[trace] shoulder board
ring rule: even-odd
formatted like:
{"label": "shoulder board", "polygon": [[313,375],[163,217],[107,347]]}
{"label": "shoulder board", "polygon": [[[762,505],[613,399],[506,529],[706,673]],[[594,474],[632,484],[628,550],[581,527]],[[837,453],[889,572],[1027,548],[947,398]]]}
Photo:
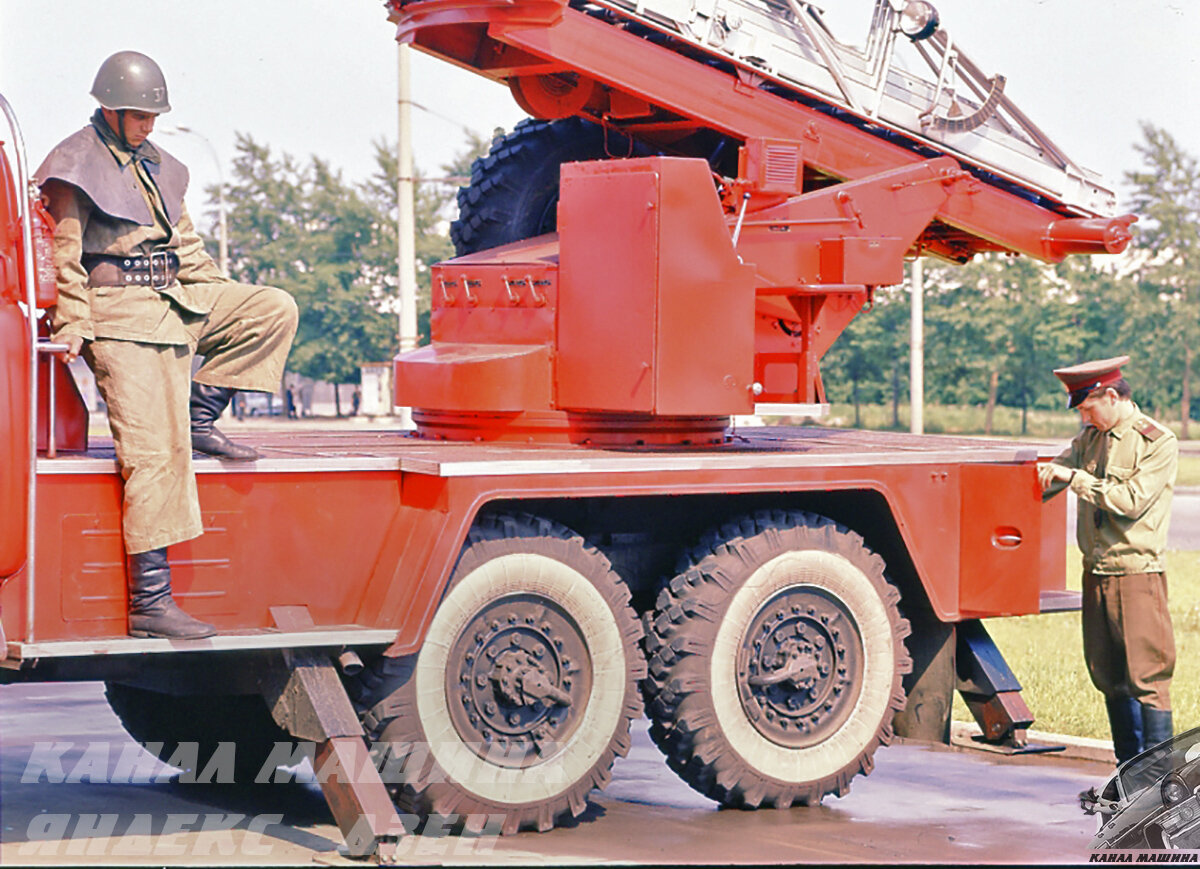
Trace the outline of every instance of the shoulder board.
{"label": "shoulder board", "polygon": [[1164,430],[1156,423],[1148,419],[1144,419],[1137,428],[1137,431],[1148,440],[1154,441],[1165,434]]}

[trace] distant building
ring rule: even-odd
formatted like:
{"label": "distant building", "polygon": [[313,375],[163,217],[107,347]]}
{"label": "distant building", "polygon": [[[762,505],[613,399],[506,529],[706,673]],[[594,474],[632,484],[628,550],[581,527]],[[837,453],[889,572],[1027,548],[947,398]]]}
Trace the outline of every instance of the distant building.
{"label": "distant building", "polygon": [[393,366],[390,362],[370,363],[361,366],[361,401],[359,413],[366,416],[392,416],[394,411]]}

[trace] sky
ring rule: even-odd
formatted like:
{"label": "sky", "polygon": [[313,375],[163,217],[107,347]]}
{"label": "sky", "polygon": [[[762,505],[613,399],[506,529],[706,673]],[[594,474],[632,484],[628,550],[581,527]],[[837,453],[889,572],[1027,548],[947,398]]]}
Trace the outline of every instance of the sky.
{"label": "sky", "polygon": [[[83,125],[96,105],[88,93],[99,63],[115,51],[133,49],[155,57],[166,73],[173,111],[161,118],[154,140],[188,164],[193,177],[188,206],[199,216],[205,187],[218,179],[218,165],[228,171],[238,131],[302,161],[315,154],[342,170],[347,181],[365,180],[374,171],[373,142],[397,139],[397,48],[381,0],[158,0],[125,6],[93,0],[0,0],[0,90],[18,114],[33,169],[53,145]],[[1121,191],[1123,174],[1140,164],[1132,145],[1141,140],[1140,121],[1167,129],[1187,152],[1200,157],[1200,1],[1184,0],[935,0],[944,29],[986,73],[1007,76],[1006,93],[1077,163],[1100,172]],[[464,128],[487,134],[496,126],[510,128],[524,116],[505,87],[414,51],[412,91],[414,155],[417,167],[430,177],[465,148]],[[871,0],[824,0],[831,26],[844,41],[859,42],[866,32]],[[203,135],[164,133],[178,124]]]}

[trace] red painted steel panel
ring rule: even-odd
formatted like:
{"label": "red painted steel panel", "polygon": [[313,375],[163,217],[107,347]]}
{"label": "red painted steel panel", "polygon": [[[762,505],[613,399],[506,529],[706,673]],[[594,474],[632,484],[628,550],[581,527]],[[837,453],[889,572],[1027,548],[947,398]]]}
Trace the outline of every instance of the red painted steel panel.
{"label": "red painted steel panel", "polygon": [[563,166],[559,207],[559,229],[561,242],[556,385],[556,406],[574,410],[653,412],[655,404],[658,244],[659,238],[658,171],[638,160],[639,169],[598,175],[577,172],[574,165]]}
{"label": "red painted steel panel", "polygon": [[39,392],[38,396],[37,447],[39,452],[46,453],[48,446],[49,416],[49,381],[53,371],[55,390],[55,446],[58,451],[86,451],[88,439],[88,410],[74,378],[66,364],[59,357],[42,354],[38,359]]}
{"label": "red painted steel panel", "polygon": [[1067,523],[1067,497],[1058,497],[1042,503],[1041,513],[1041,556],[1039,573],[1042,582],[1041,589],[1061,591],[1066,590],[1067,566],[1067,542],[1063,531]]}
{"label": "red painted steel panel", "polygon": [[[365,472],[201,474],[198,478],[205,535],[169,549],[175,592],[187,611],[226,630],[271,627],[270,606],[305,605],[319,625],[353,624],[372,574],[386,567],[377,563],[400,499],[397,473]],[[125,574],[119,532],[120,478],[113,474],[39,476],[38,571],[36,630],[39,640],[117,636],[125,634]],[[21,637],[16,619],[23,605],[23,582],[9,582],[0,591],[0,608],[10,640]]]}
{"label": "red painted steel panel", "polygon": [[558,406],[572,410],[637,411],[679,416],[742,413],[752,411],[754,324],[753,269],[738,262],[707,165],[697,160],[658,157],[563,166],[559,219],[561,245],[558,347]]}
{"label": "red painted steel panel", "polygon": [[964,617],[1004,614],[1015,615],[1038,612],[1043,554],[1043,519],[1041,493],[1032,464],[1017,467],[1001,465],[963,465],[962,470],[962,518],[959,595],[959,604]]}
{"label": "red painted steel panel", "polygon": [[549,408],[551,401],[551,355],[549,346],[510,344],[472,344],[444,343],[425,346],[400,357],[395,367],[396,377],[395,395],[398,405],[464,412],[519,412],[524,410]]}
{"label": "red painted steel panel", "polygon": [[[955,449],[975,453],[977,443],[835,432],[776,431],[764,428],[741,448],[686,451],[696,462],[678,462],[662,468],[562,472],[562,462],[627,460],[627,451],[420,443],[388,433],[354,439],[326,433],[306,437],[279,434],[276,455],[403,456],[432,463],[461,461],[522,462],[522,469],[507,475],[480,474],[444,477],[393,470],[228,471],[199,474],[201,504],[208,535],[171,549],[176,589],[189,610],[227,630],[270,627],[269,606],[306,605],[319,627],[353,623],[399,630],[398,653],[418,648],[477,510],[497,499],[624,497],[667,495],[856,491],[878,493],[886,502],[935,611],[943,620],[1036,611],[1038,589],[1062,583],[1064,522],[1053,504],[1043,508],[1034,490],[1033,463],[979,464],[951,456]],[[120,480],[115,471],[39,475],[39,490],[37,639],[78,639],[122,635],[125,629],[123,558],[119,541]],[[10,640],[23,638],[24,582],[18,577],[0,587],[0,613]],[[747,455],[763,450],[761,462],[737,467],[708,467],[705,459]],[[868,448],[888,458],[876,464],[837,464],[838,450],[851,455]],[[996,535],[1011,527],[1020,531],[1021,544],[996,546]],[[814,464],[772,465],[772,457],[809,455]],[[947,460],[922,459],[922,450],[937,449],[940,441]],[[913,450],[913,463],[895,460]]]}
{"label": "red painted steel panel", "polygon": [[656,413],[669,415],[752,413],[755,397],[752,392],[755,319],[754,268],[739,262],[708,168],[702,161],[658,158],[662,168],[660,218],[657,333],[658,341]]}

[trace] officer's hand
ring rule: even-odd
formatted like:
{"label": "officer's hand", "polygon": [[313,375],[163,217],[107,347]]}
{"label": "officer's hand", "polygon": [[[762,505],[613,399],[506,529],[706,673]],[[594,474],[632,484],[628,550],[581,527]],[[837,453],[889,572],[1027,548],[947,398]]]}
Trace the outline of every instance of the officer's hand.
{"label": "officer's hand", "polygon": [[82,349],[85,340],[79,336],[73,335],[67,337],[62,341],[68,348],[63,355],[64,361],[69,364],[75,360],[79,355]]}
{"label": "officer's hand", "polygon": [[1055,481],[1065,482],[1069,482],[1072,475],[1071,469],[1052,463],[1039,463],[1037,466],[1038,482],[1042,489],[1047,490]]}

